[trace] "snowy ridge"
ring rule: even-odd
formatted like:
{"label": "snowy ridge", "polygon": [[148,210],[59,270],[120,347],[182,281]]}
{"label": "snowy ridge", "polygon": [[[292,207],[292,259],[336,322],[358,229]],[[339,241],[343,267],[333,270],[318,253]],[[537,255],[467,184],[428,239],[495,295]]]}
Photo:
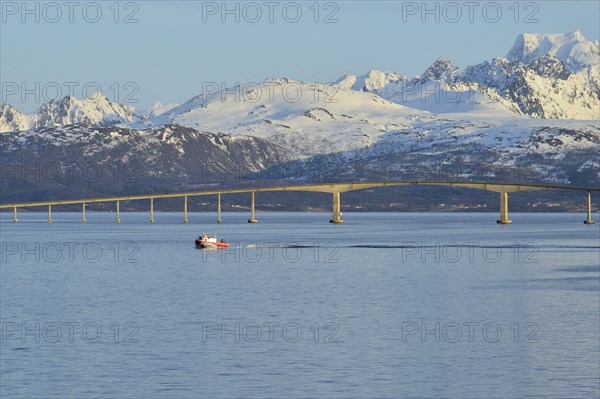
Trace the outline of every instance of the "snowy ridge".
{"label": "snowy ridge", "polygon": [[409,79],[397,73],[373,70],[362,76],[343,75],[336,83],[345,88],[375,93],[386,99],[409,107],[428,111],[437,114],[467,113],[471,116],[495,114],[499,115],[514,114],[546,119],[572,119],[593,120],[600,119],[600,50],[597,43],[586,40],[578,30],[565,34],[522,34],[517,37],[515,44],[505,59],[501,57],[459,70],[447,57],[441,57],[417,78]]}
{"label": "snowy ridge", "polygon": [[366,147],[374,143],[378,137],[387,132],[410,127],[416,121],[422,119],[432,120],[437,118],[428,112],[413,109],[391,102],[371,93],[342,89],[329,85],[300,82],[286,79],[267,79],[259,85],[253,85],[246,90],[243,85],[226,91],[197,96],[157,117],[131,123],[126,126],[137,128],[157,126],[173,123],[201,130],[260,137],[287,148],[299,157]]}
{"label": "snowy ridge", "polygon": [[[544,119],[578,119],[587,120],[600,119],[600,73],[597,67],[574,72],[554,56],[547,54],[527,64],[502,58],[496,58],[491,61],[467,67],[464,71],[460,71],[445,59],[436,61],[420,78],[390,80],[381,85],[372,85],[373,91],[364,86],[363,90],[369,91],[389,100],[405,106],[438,114],[453,113],[465,113],[476,118],[478,114],[498,113],[499,115],[509,113]],[[346,75],[338,81],[345,85],[358,78]]]}
{"label": "snowy ridge", "polygon": [[[282,79],[266,81],[257,87],[253,86],[254,93],[233,94],[234,90],[198,96],[158,117],[126,125],[135,128],[151,128],[171,123],[201,130],[225,132],[235,137],[256,136],[286,148],[296,160],[307,160],[316,156],[341,156],[346,160],[366,159],[418,151],[431,151],[434,147],[438,151],[451,153],[461,149],[494,151],[499,162],[510,162],[517,158],[541,157],[554,160],[563,158],[573,151],[600,151],[600,120],[570,120],[533,118],[520,114],[518,106],[501,97],[494,91],[476,83],[431,81],[426,78],[415,84],[426,86],[430,108],[440,107],[444,114],[437,115],[416,109],[417,104],[423,106],[420,98],[409,98],[410,108],[393,102],[369,92],[340,89],[331,97],[324,96],[322,101],[315,102],[312,90],[316,87],[324,95],[330,87]],[[462,92],[465,97],[464,103],[456,103],[454,113],[447,103],[435,101],[436,86],[453,93]],[[286,100],[282,94],[290,86],[302,89],[306,95],[295,101]],[[403,86],[411,84],[410,81],[401,80],[387,85]],[[271,97],[259,93],[271,88]],[[470,106],[475,112],[463,112]],[[434,76],[445,76],[443,70]]]}
{"label": "snowy ridge", "polygon": [[203,173],[199,166],[203,163],[229,170],[234,166],[240,168],[247,173],[262,170],[272,162],[283,162],[290,159],[286,151],[280,147],[254,137],[236,137],[224,134],[199,131],[177,125],[166,125],[145,129],[131,129],[113,126],[101,127],[74,124],[55,127],[45,127],[0,136],[0,148],[2,155],[7,156],[12,152],[28,153],[37,157],[44,157],[46,151],[62,153],[56,160],[65,159],[64,152],[68,153],[71,161],[94,160],[101,164],[117,160],[124,163],[134,160],[138,164],[146,165],[144,173],[154,176],[161,175],[168,179],[170,171],[178,170],[179,176],[185,176],[192,170]]}
{"label": "snowy ridge", "polygon": [[71,96],[67,96],[57,101],[53,100],[44,104],[34,114],[24,114],[19,112],[13,107],[7,104],[1,104],[0,109],[0,133],[46,127],[59,126],[73,124],[107,126],[134,121],[137,117],[129,106],[109,101],[107,97],[100,93],[96,93],[85,99],[81,100]]}

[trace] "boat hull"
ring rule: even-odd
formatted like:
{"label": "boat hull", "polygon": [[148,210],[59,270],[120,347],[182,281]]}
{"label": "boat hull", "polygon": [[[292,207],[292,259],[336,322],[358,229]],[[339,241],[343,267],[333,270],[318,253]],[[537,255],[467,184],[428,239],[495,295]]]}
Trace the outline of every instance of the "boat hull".
{"label": "boat hull", "polygon": [[200,240],[195,240],[196,246],[198,248],[216,249],[217,248],[227,248],[229,247],[229,243],[223,242],[208,242]]}

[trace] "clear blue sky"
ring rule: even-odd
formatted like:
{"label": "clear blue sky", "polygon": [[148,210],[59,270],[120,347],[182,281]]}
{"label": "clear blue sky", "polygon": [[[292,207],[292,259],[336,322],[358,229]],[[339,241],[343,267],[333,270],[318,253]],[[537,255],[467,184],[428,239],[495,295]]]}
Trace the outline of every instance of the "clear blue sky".
{"label": "clear blue sky", "polygon": [[[180,103],[201,92],[203,82],[224,82],[229,85],[239,82],[257,82],[273,76],[309,81],[334,81],[343,73],[362,74],[373,68],[394,71],[411,76],[419,74],[440,56],[447,56],[460,67],[505,55],[520,32],[557,33],[579,29],[589,40],[599,40],[600,5],[598,1],[560,1],[518,2],[518,14],[513,1],[482,2],[470,9],[467,2],[426,2],[433,14],[423,14],[422,2],[383,1],[379,2],[353,1],[323,2],[318,3],[319,15],[315,14],[314,1],[268,6],[261,0],[250,6],[240,1],[237,13],[222,15],[221,2],[186,1],[182,2],[145,1],[131,2],[99,2],[102,15],[98,18],[95,6],[82,2],[71,10],[58,0],[59,11],[43,2],[27,2],[30,13],[23,9],[21,1],[2,1],[0,78],[4,89],[14,90],[14,83],[35,90],[36,81],[40,86],[40,100],[30,93],[23,102],[20,93],[10,95],[4,90],[1,97],[23,111],[30,112],[38,108],[45,98],[53,97],[57,86],[67,95],[69,85],[80,84],[73,90],[76,97],[82,97],[82,85],[95,82],[109,98],[124,101],[137,100],[136,109],[144,109],[155,101]],[[296,18],[296,3],[303,15]],[[338,22],[323,23],[327,16]],[[236,2],[229,2],[227,7],[234,9]],[[123,23],[128,16],[135,23]],[[136,86],[126,86],[126,82],[134,82]],[[116,99],[116,87],[121,91]],[[94,91],[93,83],[87,90]],[[273,22],[269,21],[271,10]]]}

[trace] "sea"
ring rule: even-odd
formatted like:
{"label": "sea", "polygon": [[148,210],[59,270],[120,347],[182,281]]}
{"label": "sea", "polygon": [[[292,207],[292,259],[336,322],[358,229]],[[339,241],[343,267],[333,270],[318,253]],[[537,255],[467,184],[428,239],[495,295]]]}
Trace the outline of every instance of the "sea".
{"label": "sea", "polygon": [[[156,212],[153,225],[147,213],[121,212],[121,224],[115,224],[115,213],[88,212],[85,225],[78,213],[55,212],[49,225],[46,213],[20,212],[18,224],[12,223],[12,213],[0,213],[0,398],[561,398],[598,398],[600,394],[600,224],[584,225],[585,215],[577,213],[511,213],[511,225],[497,225],[497,213],[392,213],[344,212],[342,225],[329,224],[330,213],[257,212],[258,224],[247,223],[248,213],[224,213],[220,225],[213,213],[189,213],[189,223],[184,225],[182,212]],[[193,240],[205,232],[231,244],[227,250],[198,250]]]}

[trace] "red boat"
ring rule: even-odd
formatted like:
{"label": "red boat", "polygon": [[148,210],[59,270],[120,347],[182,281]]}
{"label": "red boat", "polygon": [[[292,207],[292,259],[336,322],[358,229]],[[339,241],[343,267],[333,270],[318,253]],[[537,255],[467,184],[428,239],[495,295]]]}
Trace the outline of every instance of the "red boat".
{"label": "red boat", "polygon": [[222,239],[219,241],[216,236],[210,237],[205,234],[200,235],[195,241],[197,248],[228,248],[229,244]]}

